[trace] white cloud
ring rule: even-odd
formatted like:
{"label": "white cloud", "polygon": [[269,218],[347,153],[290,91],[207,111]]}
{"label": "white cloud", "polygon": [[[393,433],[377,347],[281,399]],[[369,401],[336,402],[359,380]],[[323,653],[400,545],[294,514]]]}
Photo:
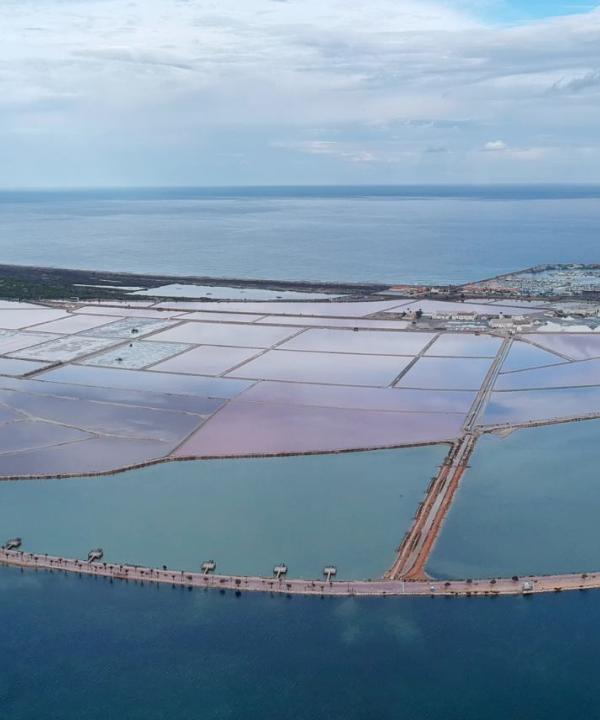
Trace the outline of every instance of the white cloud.
{"label": "white cloud", "polygon": [[501,140],[486,142],[483,147],[484,152],[489,152],[497,154],[502,158],[534,161],[543,159],[553,154],[560,153],[560,148],[549,146],[519,147],[511,147]]}
{"label": "white cloud", "polygon": [[484,144],[484,150],[490,152],[502,152],[508,150],[508,146],[501,140],[497,140],[493,141],[490,141]]}
{"label": "white cloud", "polygon": [[[75,182],[131,181],[178,182],[237,182],[239,169],[229,158],[246,156],[246,167],[270,173],[269,180],[293,182],[298,171],[319,183],[325,162],[329,173],[338,161],[340,179],[347,178],[349,164],[357,174],[392,163],[408,182],[417,170],[433,181],[450,167],[458,182],[490,173],[490,179],[507,179],[513,160],[536,159],[540,179],[560,179],[573,170],[581,180],[596,177],[577,160],[577,147],[597,148],[600,111],[595,92],[600,64],[600,10],[509,27],[485,24],[474,15],[478,2],[421,0],[218,0],[4,0],[0,5],[2,56],[0,63],[0,153],[12,156],[22,183],[51,182],[59,159],[72,152],[87,160]],[[15,182],[15,174],[0,168],[0,185]],[[42,153],[32,137],[46,144]]]}
{"label": "white cloud", "polygon": [[272,143],[273,147],[293,150],[310,155],[320,155],[331,156],[346,161],[357,163],[369,163],[377,160],[376,155],[369,150],[348,144],[344,144],[333,141],[317,140],[310,140],[296,143],[287,143],[281,142]]}

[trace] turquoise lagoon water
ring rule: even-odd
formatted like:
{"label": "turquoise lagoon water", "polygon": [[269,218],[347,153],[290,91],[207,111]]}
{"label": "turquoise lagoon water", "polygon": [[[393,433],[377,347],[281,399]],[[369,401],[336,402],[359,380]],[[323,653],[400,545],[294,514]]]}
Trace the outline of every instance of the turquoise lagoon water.
{"label": "turquoise lagoon water", "polygon": [[196,591],[135,585],[97,579],[0,568],[0,659],[0,716],[5,720],[231,720],[239,718],[265,718],[269,720],[497,720],[591,718],[600,717],[600,687],[597,676],[597,649],[600,643],[600,595],[596,592],[495,599],[315,599]]}
{"label": "turquoise lagoon water", "polygon": [[490,435],[482,437],[471,460],[471,467],[465,475],[428,565],[428,572],[437,577],[511,576],[517,574],[593,571],[600,570],[598,510],[600,506],[600,421],[586,421],[515,431],[506,438]]}
{"label": "turquoise lagoon water", "polygon": [[163,464],[109,476],[0,483],[0,533],[3,538],[22,536],[24,550],[70,557],[86,557],[91,547],[103,547],[106,560],[194,570],[205,560],[214,559],[223,573],[271,575],[274,564],[286,562],[291,576],[319,578],[325,565],[334,563],[343,578],[378,577],[392,564],[395,550],[407,529],[429,482],[448,450],[444,445],[399,450],[278,458],[179,462]]}
{"label": "turquoise lagoon water", "polygon": [[274,279],[441,283],[470,281],[546,262],[600,262],[600,188],[588,186],[503,186],[329,187],[265,188],[186,188],[36,192],[0,192],[0,255],[5,263],[207,276]]}

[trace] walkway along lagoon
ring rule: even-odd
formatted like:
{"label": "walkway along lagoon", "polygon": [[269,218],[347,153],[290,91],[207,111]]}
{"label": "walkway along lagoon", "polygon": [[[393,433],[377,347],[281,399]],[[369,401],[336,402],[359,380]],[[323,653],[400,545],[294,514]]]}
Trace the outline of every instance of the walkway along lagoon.
{"label": "walkway along lagoon", "polygon": [[159,584],[226,591],[275,593],[284,595],[397,597],[402,596],[492,596],[532,594],[579,590],[600,589],[600,573],[516,577],[510,578],[473,579],[440,582],[432,581],[379,580],[375,581],[311,581],[295,579],[242,576],[226,576],[180,570],[151,568],[132,565],[119,565],[103,562],[94,562],[27,553],[21,551],[1,549],[0,554],[0,564],[34,570],[54,571],[101,577],[117,580],[151,584]]}

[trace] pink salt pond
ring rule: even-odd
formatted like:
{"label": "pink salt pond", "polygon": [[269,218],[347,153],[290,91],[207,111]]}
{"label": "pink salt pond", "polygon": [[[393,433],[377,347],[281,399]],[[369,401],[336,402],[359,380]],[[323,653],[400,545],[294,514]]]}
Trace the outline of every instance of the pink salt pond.
{"label": "pink salt pond", "polygon": [[429,356],[460,357],[495,357],[502,343],[502,338],[486,335],[479,335],[463,333],[444,333],[438,337],[432,345],[427,350],[425,354]]}
{"label": "pink salt pond", "polygon": [[407,321],[388,320],[384,319],[374,320],[357,318],[315,317],[308,317],[268,316],[260,320],[257,320],[257,324],[263,324],[286,325],[302,327],[343,327],[351,329],[357,328],[362,329],[401,330],[407,329],[411,324]]}
{"label": "pink salt pond", "polygon": [[397,387],[432,389],[463,390],[479,390],[492,363],[492,359],[463,358],[421,357],[397,383]]}
{"label": "pink salt pond", "polygon": [[123,438],[91,437],[89,439],[16,453],[1,454],[0,477],[12,477],[72,475],[107,473],[122,468],[143,464],[160,459],[167,455],[171,444],[156,440]]}
{"label": "pink salt pond", "polygon": [[184,313],[180,316],[174,316],[174,320],[180,318],[190,321],[209,322],[231,323],[229,322],[248,324],[252,323],[264,317],[264,315],[258,314],[228,313],[204,311],[192,312]]}
{"label": "pink salt pond", "polygon": [[379,411],[363,411],[335,408],[248,402],[241,399],[232,401],[219,412],[175,451],[175,457],[213,457],[267,455],[350,450],[389,447],[450,441],[457,437],[462,427],[463,415],[452,414],[383,412]]}
{"label": "pink salt pond", "polygon": [[157,308],[171,309],[176,306],[181,309],[195,311],[228,312],[258,314],[335,317],[365,317],[378,312],[389,310],[406,304],[408,300],[393,300],[391,301],[327,302],[267,302],[237,301],[209,302],[202,301],[174,303],[170,301],[166,301],[153,306]]}
{"label": "pink salt pond", "polygon": [[480,423],[484,425],[519,424],[535,421],[546,421],[559,418],[579,417],[592,414],[600,414],[600,387],[570,387],[565,388],[494,392],[492,393]]}
{"label": "pink salt pond", "polygon": [[88,315],[102,315],[106,316],[110,315],[118,317],[136,317],[147,318],[168,319],[178,311],[169,312],[169,311],[139,308],[133,308],[126,306],[115,307],[95,305],[87,305],[77,309],[76,313]]}
{"label": "pink salt pond", "polygon": [[222,403],[205,399],[201,402],[186,400],[182,408],[176,399],[142,396],[98,388],[86,393],[85,387],[71,391],[66,387],[43,381],[0,380],[0,477],[95,472],[104,472],[130,465],[164,458],[187,437],[201,426],[210,414],[218,409]]}
{"label": "pink salt pond", "polygon": [[114,368],[92,367],[69,365],[49,371],[42,376],[45,381],[136,391],[196,396],[227,399],[236,395],[249,387],[252,383],[242,380],[202,377],[180,374],[130,370]]}
{"label": "pink salt pond", "polygon": [[553,334],[549,333],[537,333],[533,335],[526,336],[529,340],[542,348],[552,352],[557,353],[566,359],[577,360],[583,360],[596,357],[600,357],[600,335],[588,334],[560,333]]}
{"label": "pink salt pond", "polygon": [[495,390],[522,390],[540,388],[551,388],[600,385],[600,359],[594,359],[577,362],[566,363],[502,374],[498,378],[494,387]]}
{"label": "pink salt pond", "polygon": [[435,391],[389,388],[369,388],[265,381],[254,385],[243,393],[244,401],[276,403],[287,405],[303,405],[360,410],[374,410],[404,412],[430,412],[466,414],[475,400],[476,392],[446,391]]}
{"label": "pink salt pond", "polygon": [[88,433],[79,429],[53,424],[34,421],[28,419],[5,423],[0,426],[0,453],[4,453],[28,450],[56,445],[60,445],[90,438]]}
{"label": "pink salt pond", "polygon": [[210,346],[206,345],[195,348],[152,366],[152,371],[205,375],[220,375],[254,357],[262,351],[258,349]]}
{"label": "pink salt pond", "polygon": [[564,358],[535,346],[527,342],[518,341],[514,341],[511,345],[507,356],[501,368],[501,373],[516,371],[561,363],[565,362]]}
{"label": "pink salt pond", "polygon": [[223,346],[262,348],[268,348],[292,336],[296,332],[291,328],[236,324],[229,323],[225,324],[190,322],[178,326],[152,336],[151,341],[170,342],[179,342]]}
{"label": "pink salt pond", "polygon": [[412,356],[421,352],[430,341],[435,337],[434,333],[392,331],[388,332],[383,331],[360,329],[356,331],[349,329],[311,329],[304,332],[281,345],[281,349],[341,353],[352,353],[382,355],[405,355]]}
{"label": "pink salt pond", "polygon": [[389,386],[412,359],[407,357],[379,356],[306,352],[296,352],[281,350],[273,350],[262,355],[231,372],[229,376],[238,378],[278,380],[294,382],[330,383],[346,385]]}

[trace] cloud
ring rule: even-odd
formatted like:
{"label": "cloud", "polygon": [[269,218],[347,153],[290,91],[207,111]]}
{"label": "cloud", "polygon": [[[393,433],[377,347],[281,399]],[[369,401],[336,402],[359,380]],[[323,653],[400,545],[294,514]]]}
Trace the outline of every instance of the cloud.
{"label": "cloud", "polygon": [[507,159],[525,160],[529,160],[533,161],[540,160],[548,156],[549,154],[556,153],[558,149],[553,147],[545,147],[541,146],[535,147],[511,147],[501,140],[486,142],[483,147],[483,152],[494,153]]}
{"label": "cloud", "polygon": [[[600,109],[594,89],[600,85],[600,10],[512,25],[494,24],[479,17],[480,0],[285,0],[189,0],[4,0],[0,5],[3,49],[0,64],[0,154],[9,154],[20,176],[0,166],[0,184],[51,182],[63,157],[71,153],[81,157],[80,142],[88,161],[73,182],[138,182],[153,178],[174,182],[237,183],[240,171],[230,158],[244,156],[248,174],[291,183],[304,171],[303,181],[363,180],[361,173],[380,172],[393,165],[393,181],[437,180],[440,173],[450,173],[456,181],[523,178],[520,160],[531,159],[531,180],[594,179],[600,171],[580,162],[579,147],[591,156],[599,145]],[[17,139],[39,137],[39,145]]]}
{"label": "cloud", "polygon": [[188,70],[193,70],[194,64],[180,57],[180,59],[173,53],[161,51],[135,51],[125,48],[103,48],[92,50],[78,50],[73,52],[73,56],[85,59],[98,60],[102,62],[111,61],[134,64],[155,66]]}
{"label": "cloud", "polygon": [[273,143],[273,147],[293,150],[310,155],[319,155],[332,156],[339,159],[356,163],[366,163],[373,162],[377,159],[374,153],[366,149],[357,147],[353,147],[333,141],[323,140],[312,140],[296,143]]}
{"label": "cloud", "polygon": [[441,154],[446,153],[448,152],[448,148],[443,146],[429,146],[424,149],[424,153],[429,154]]}
{"label": "cloud", "polygon": [[574,93],[600,86],[600,70],[595,70],[585,73],[578,77],[566,78],[562,78],[554,83],[551,88],[551,91],[562,93]]}
{"label": "cloud", "polygon": [[508,146],[501,140],[497,140],[495,141],[490,141],[485,143],[484,148],[483,146],[484,151],[491,152],[503,152],[508,150]]}

